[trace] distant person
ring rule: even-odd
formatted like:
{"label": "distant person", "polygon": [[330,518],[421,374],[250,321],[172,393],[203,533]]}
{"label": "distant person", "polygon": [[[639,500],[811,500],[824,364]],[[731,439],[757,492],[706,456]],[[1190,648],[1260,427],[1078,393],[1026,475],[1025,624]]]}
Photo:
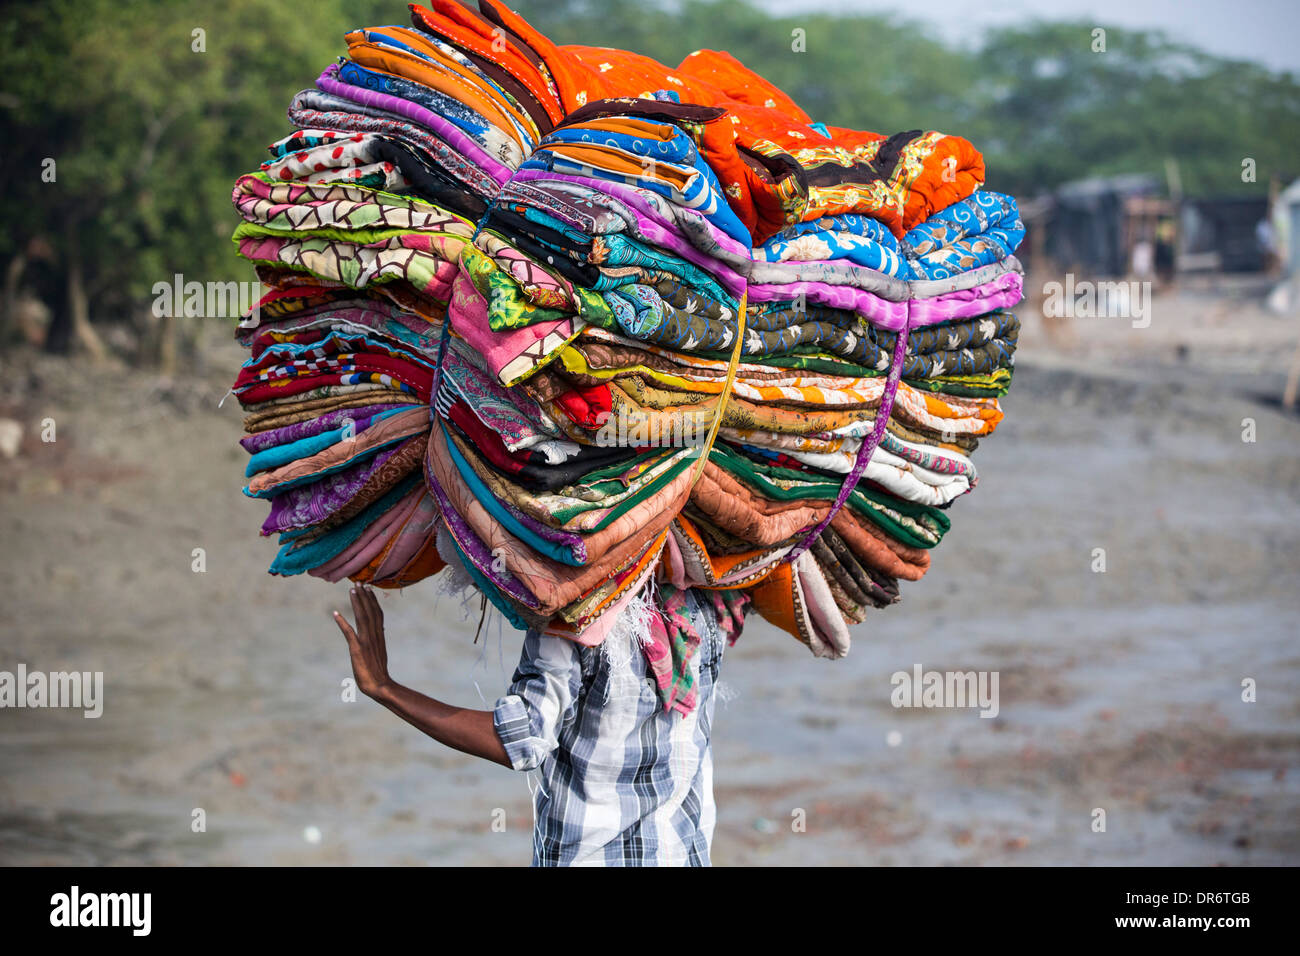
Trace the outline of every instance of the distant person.
{"label": "distant person", "polygon": [[1148,280],[1154,275],[1155,251],[1154,243],[1150,240],[1140,240],[1134,244],[1131,259],[1131,274],[1138,280]]}
{"label": "distant person", "polygon": [[1276,269],[1279,261],[1278,253],[1279,247],[1276,230],[1269,218],[1265,217],[1256,224],[1255,231],[1255,238],[1261,254],[1262,264],[1262,270],[1271,273]]}
{"label": "distant person", "polygon": [[1157,225],[1155,245],[1154,264],[1156,275],[1162,285],[1167,285],[1173,282],[1176,272],[1176,252],[1177,230],[1172,219],[1164,219]]}
{"label": "distant person", "polygon": [[690,664],[696,704],[687,714],[666,710],[635,637],[615,647],[584,647],[566,639],[528,632],[510,688],[490,712],[445,704],[398,683],[389,676],[382,610],[370,587],[358,585],[350,591],[356,629],[337,611],[333,614],[349,645],[357,688],[432,738],[449,747],[518,770],[540,770],[541,780],[534,793],[533,865],[708,865],[715,821],[710,736],[717,677],[726,640],[708,593],[689,590],[673,613],[701,638]]}

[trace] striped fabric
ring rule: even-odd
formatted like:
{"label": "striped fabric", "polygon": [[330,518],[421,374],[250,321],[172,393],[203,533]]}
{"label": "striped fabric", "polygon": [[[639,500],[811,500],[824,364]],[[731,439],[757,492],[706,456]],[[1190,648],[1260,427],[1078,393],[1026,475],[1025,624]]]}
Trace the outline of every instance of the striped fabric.
{"label": "striped fabric", "polygon": [[536,771],[533,866],[621,866],[708,865],[715,819],[710,738],[716,680],[726,642],[711,604],[691,591],[685,609],[703,637],[695,659],[698,706],[688,715],[665,711],[637,638],[620,627],[599,647],[587,648],[565,639],[528,632],[509,692],[495,703],[494,724],[515,770]]}

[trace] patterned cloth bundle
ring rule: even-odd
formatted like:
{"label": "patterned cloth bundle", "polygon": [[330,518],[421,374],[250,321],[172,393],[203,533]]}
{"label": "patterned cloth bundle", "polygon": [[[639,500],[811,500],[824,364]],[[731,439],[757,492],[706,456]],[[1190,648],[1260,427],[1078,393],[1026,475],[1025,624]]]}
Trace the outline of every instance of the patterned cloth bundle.
{"label": "patterned cloth bundle", "polygon": [[949,526],[948,506],[978,483],[971,452],[999,423],[1017,339],[1022,270],[1013,253],[1025,233],[1013,198],[983,190],[983,157],[963,138],[916,130],[888,136],[815,123],[785,94],[723,52],[697,51],[675,69],[623,50],[556,45],[495,0],[472,6],[451,1],[411,6],[412,24],[349,32],[346,56],[294,99],[288,114],[297,131],[271,146],[271,159],[236,183],[237,246],[271,290],[237,332],[252,353],[234,388],[247,413],[248,493],[272,502],[263,532],[281,535],[272,572],[404,586],[453,564],[512,624],[598,645],[628,613],[638,614],[667,706],[684,709],[683,672],[691,650],[674,610],[685,588],[707,589],[736,630],[750,606],[826,658],[847,654],[850,626],[899,598],[899,580],[918,581]]}

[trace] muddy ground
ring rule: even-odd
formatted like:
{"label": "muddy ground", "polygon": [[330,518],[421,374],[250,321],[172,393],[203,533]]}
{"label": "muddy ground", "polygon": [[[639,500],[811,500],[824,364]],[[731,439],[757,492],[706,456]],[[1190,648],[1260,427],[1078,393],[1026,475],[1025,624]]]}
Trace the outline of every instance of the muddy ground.
{"label": "muddy ground", "polygon": [[[1300,326],[1222,288],[1161,297],[1150,329],[1099,319],[1050,328],[1030,314],[1005,422],[977,453],[981,484],[952,508],[954,524],[927,577],[856,632],[848,659],[826,663],[757,617],[727,655],[714,737],[718,815],[715,864],[1300,864],[1300,421],[1275,403]],[[341,700],[349,659],[327,613],[346,604],[346,586],[266,575],[274,545],[256,534],[265,506],[242,497],[238,406],[216,407],[241,354],[215,332],[182,382],[13,351],[0,360],[0,414],[26,426],[19,455],[0,463],[0,669],[104,671],[104,713],[97,721],[68,710],[0,710],[0,864],[526,864],[532,818],[526,777],[440,748],[369,701]],[[435,696],[468,705],[491,704],[507,685],[522,638],[491,615],[475,645],[478,612],[427,583],[384,597],[395,676]],[[998,671],[1001,713],[991,720],[969,710],[900,710],[890,706],[890,674],[923,668]],[[55,420],[56,442],[39,440],[44,418]],[[1257,681],[1257,701],[1242,702],[1245,678]],[[193,571],[194,548],[203,548],[207,570]],[[495,810],[504,810],[505,832],[492,830]]]}

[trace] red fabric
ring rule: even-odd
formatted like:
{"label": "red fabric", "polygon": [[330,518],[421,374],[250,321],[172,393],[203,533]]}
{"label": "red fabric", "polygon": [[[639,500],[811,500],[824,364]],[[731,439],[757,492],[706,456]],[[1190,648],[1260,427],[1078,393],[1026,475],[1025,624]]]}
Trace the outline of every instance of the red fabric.
{"label": "red fabric", "polygon": [[558,395],[554,400],[557,405],[573,422],[581,427],[595,429],[604,424],[612,410],[612,402],[609,387],[603,384],[589,387],[575,387]]}
{"label": "red fabric", "polygon": [[497,467],[510,474],[518,474],[523,470],[524,464],[514,457],[497,433],[486,427],[463,400],[458,400],[449,408],[449,417],[469,438],[474,445],[475,451],[481,454]]}
{"label": "red fabric", "polygon": [[353,371],[382,373],[414,389],[416,397],[427,404],[430,400],[433,375],[431,371],[388,356],[359,354],[346,370],[322,370],[303,376],[259,382],[255,369],[241,369],[234,386],[238,398],[244,406],[275,398],[295,395],[323,385],[340,384],[341,377]]}

